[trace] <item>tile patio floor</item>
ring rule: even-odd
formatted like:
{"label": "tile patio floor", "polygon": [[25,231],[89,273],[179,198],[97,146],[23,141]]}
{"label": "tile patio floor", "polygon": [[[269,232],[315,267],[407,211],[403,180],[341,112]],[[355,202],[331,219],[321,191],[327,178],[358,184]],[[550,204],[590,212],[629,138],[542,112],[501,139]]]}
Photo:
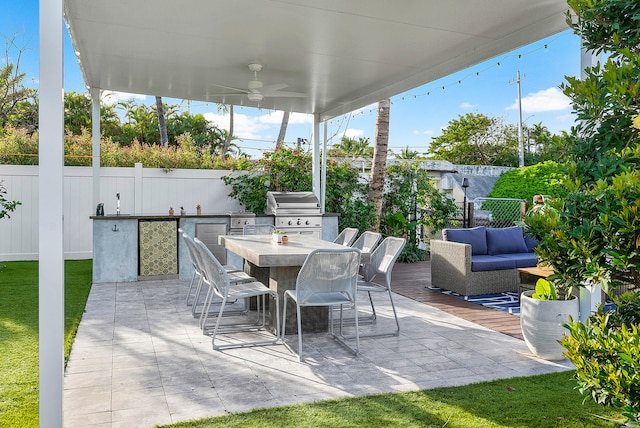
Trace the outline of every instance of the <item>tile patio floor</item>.
{"label": "tile patio floor", "polygon": [[[93,286],[73,347],[64,378],[64,427],[145,427],[262,408],[341,397],[459,385],[488,380],[545,373],[572,369],[569,362],[546,362],[533,357],[522,340],[484,327],[427,304],[399,295],[394,295],[401,323],[401,336],[361,339],[361,355],[355,357],[327,335],[322,333],[304,335],[303,346],[305,359],[302,363],[282,344],[249,348],[213,351],[209,337],[203,335],[184,300],[188,283],[175,281],[161,280],[131,283],[101,284]],[[376,325],[362,327],[363,333],[393,328],[393,320],[388,301],[375,295],[380,318]],[[424,285],[416,282],[416,292],[421,293]],[[295,342],[295,336],[289,336],[288,343]],[[407,283],[400,286],[406,293]]]}

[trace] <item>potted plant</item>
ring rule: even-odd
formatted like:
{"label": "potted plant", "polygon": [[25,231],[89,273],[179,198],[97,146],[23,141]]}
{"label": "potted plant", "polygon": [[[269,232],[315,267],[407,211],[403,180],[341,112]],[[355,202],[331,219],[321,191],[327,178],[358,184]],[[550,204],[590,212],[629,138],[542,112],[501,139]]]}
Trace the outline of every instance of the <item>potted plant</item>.
{"label": "potted plant", "polygon": [[274,242],[278,243],[282,243],[282,239],[286,232],[284,231],[275,229],[272,233],[272,238]]}
{"label": "potted plant", "polygon": [[531,352],[542,359],[554,361],[564,359],[564,349],[559,342],[566,333],[565,325],[571,320],[577,319],[579,315],[579,300],[566,289],[559,289],[547,279],[541,278],[537,281],[535,290],[529,290],[522,293],[520,301],[520,322],[524,340]]}

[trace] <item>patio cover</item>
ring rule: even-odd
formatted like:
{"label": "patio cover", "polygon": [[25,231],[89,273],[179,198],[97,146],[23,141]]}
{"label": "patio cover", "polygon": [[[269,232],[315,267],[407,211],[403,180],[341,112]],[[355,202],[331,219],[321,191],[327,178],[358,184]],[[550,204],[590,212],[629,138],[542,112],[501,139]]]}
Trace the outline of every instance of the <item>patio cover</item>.
{"label": "patio cover", "polygon": [[[568,28],[565,21],[566,0],[312,0],[65,0],[65,16],[85,82],[90,88],[314,114],[319,121],[324,121],[406,91]],[[299,97],[267,96],[260,102],[249,101],[245,93],[228,88],[246,89],[254,74],[247,67],[251,62],[265,65],[257,78],[266,85],[283,84],[289,85],[279,92],[305,94]]]}

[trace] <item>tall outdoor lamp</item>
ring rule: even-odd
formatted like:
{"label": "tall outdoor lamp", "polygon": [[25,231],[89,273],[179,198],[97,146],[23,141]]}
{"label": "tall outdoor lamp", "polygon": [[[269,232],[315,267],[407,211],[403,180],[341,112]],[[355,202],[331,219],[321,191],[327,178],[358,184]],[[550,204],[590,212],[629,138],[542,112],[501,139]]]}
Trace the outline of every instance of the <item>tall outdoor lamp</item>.
{"label": "tall outdoor lamp", "polygon": [[463,205],[463,228],[467,227],[467,189],[469,187],[469,183],[467,178],[465,177],[462,182],[462,187],[464,192]]}

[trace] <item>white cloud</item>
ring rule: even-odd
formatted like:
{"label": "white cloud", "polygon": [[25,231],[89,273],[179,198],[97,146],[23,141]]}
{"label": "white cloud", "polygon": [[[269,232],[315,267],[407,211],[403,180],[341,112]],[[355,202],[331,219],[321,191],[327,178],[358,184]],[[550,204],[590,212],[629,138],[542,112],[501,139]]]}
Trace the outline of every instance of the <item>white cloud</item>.
{"label": "white cloud", "polygon": [[470,110],[476,107],[477,106],[468,102],[463,102],[460,104],[460,108],[463,110]]}
{"label": "white cloud", "polygon": [[355,138],[363,136],[365,134],[364,130],[351,128],[349,128],[344,132],[344,136],[348,138]]}
{"label": "white cloud", "polygon": [[424,131],[417,130],[413,130],[412,134],[415,135],[433,135],[434,133],[434,131],[432,130],[422,130]]}
{"label": "white cloud", "polygon": [[115,104],[119,102],[128,100],[133,99],[143,102],[147,100],[147,96],[143,95],[122,92],[108,91],[104,91],[101,95],[101,101],[106,104],[109,105]]}
{"label": "white cloud", "polygon": [[[570,99],[563,94],[558,88],[554,87],[531,93],[530,93],[521,100],[522,106],[522,111],[526,113],[532,113],[563,110],[570,106]],[[517,101],[507,109],[512,110],[518,108]]]}
{"label": "white cloud", "polygon": [[[265,116],[254,117],[239,113],[234,113],[234,135],[240,139],[269,140],[275,139],[275,137],[271,138],[270,135],[277,127],[267,121],[260,120]],[[217,113],[209,112],[203,115],[209,121],[214,123],[221,129],[229,130],[229,114],[222,115]]]}
{"label": "white cloud", "polygon": [[[261,123],[277,125],[279,127],[282,121],[283,113],[282,111],[273,111],[266,114],[262,115],[257,118]],[[312,115],[297,113],[291,113],[289,119],[289,124],[301,124],[312,123]]]}

